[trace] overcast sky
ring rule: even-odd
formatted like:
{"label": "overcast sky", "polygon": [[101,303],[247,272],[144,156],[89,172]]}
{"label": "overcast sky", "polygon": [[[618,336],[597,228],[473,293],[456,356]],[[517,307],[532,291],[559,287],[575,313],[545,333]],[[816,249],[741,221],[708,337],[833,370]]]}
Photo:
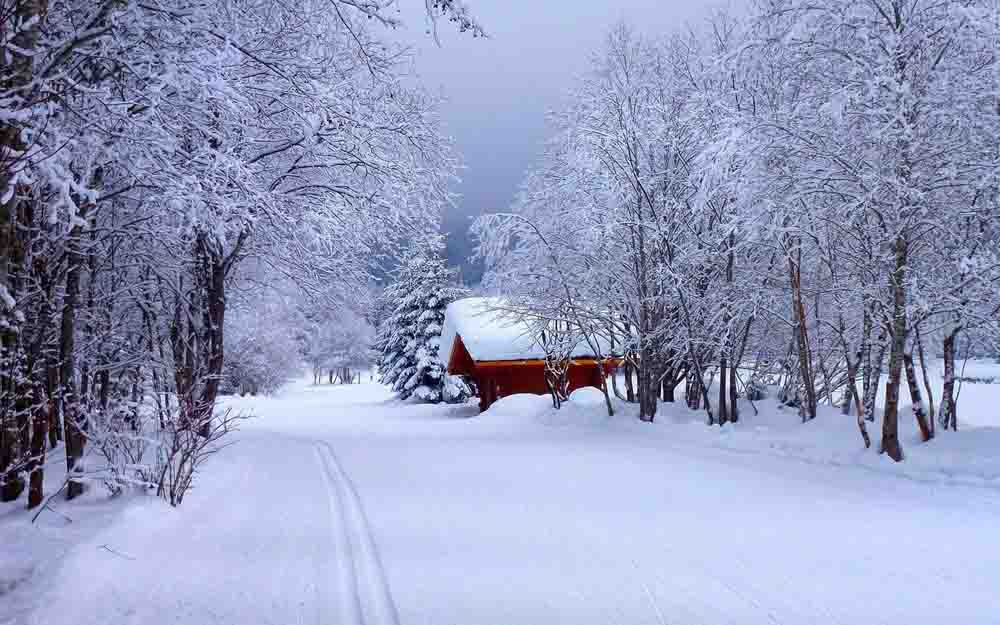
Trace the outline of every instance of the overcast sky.
{"label": "overcast sky", "polygon": [[[427,33],[422,0],[400,0],[405,27],[393,35],[413,46],[416,54],[416,69],[426,87],[448,98],[442,114],[465,167],[456,190],[461,196],[458,207],[446,215],[450,261],[463,264],[469,251],[467,231],[471,215],[508,209],[525,171],[536,161],[546,137],[546,112],[557,107],[576,76],[586,69],[589,55],[600,46],[609,27],[622,18],[649,35],[670,31],[703,13],[708,2],[688,0],[467,0],[491,38],[474,40],[470,35],[457,33],[448,22],[439,23],[440,48]],[[478,279],[474,269],[469,278]]]}

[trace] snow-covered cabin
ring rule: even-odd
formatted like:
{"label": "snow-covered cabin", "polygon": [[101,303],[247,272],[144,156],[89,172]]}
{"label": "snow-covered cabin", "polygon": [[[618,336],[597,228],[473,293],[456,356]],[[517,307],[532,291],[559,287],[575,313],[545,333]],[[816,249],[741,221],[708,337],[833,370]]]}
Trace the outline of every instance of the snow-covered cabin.
{"label": "snow-covered cabin", "polygon": [[[449,374],[469,376],[475,379],[479,389],[481,410],[485,410],[499,398],[518,393],[548,393],[544,375],[544,350],[533,337],[528,324],[503,312],[503,301],[495,298],[466,298],[451,303],[446,309],[439,354]],[[569,391],[586,386],[600,387],[603,376],[620,363],[615,359],[605,359],[603,372],[601,365],[585,341],[581,341],[574,349],[568,375]]]}

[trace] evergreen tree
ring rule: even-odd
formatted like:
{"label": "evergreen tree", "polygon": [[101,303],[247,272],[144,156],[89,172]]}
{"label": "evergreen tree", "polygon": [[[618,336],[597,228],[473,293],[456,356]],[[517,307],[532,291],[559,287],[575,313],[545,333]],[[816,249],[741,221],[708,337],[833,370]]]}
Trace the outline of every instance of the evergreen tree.
{"label": "evergreen tree", "polygon": [[382,296],[389,314],[380,324],[376,347],[379,354],[378,364],[381,382],[390,386],[402,400],[413,396],[425,402],[435,403],[443,401],[454,403],[465,401],[472,395],[471,389],[459,378],[447,375],[445,364],[441,362],[438,356],[445,309],[449,303],[465,295],[464,290],[456,285],[455,272],[447,268],[443,257],[444,243],[442,237],[435,237],[415,244],[399,269],[394,282],[387,287]]}

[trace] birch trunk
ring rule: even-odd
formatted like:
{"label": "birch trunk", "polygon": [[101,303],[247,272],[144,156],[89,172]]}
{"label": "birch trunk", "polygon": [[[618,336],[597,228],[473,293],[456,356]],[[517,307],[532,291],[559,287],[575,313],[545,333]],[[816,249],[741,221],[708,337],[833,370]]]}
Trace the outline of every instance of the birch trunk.
{"label": "birch trunk", "polygon": [[955,328],[946,334],[943,341],[944,373],[944,378],[940,419],[941,426],[946,430],[957,431],[957,401],[955,397],[955,359],[956,355],[955,344],[960,329]]}
{"label": "birch trunk", "polygon": [[930,430],[930,436],[933,438],[935,434],[935,406],[932,386],[929,378],[922,338],[918,325],[915,329],[915,339],[922,376],[923,381],[927,396],[928,404],[928,422]]}
{"label": "birch trunk", "polygon": [[912,353],[909,349],[903,352],[903,360],[908,388],[911,398],[912,411],[920,429],[922,441],[926,442],[934,437],[929,425],[920,387],[920,383],[917,378]]}

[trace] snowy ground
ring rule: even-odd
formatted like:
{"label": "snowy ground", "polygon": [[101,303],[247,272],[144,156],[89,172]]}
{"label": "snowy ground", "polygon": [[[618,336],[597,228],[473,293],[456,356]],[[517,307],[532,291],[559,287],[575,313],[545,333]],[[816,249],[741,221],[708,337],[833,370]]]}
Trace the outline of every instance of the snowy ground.
{"label": "snowy ground", "polygon": [[[862,449],[852,419],[828,412],[809,425],[765,402],[757,418],[747,406],[739,427],[706,428],[698,415],[673,407],[654,426],[638,423],[627,413],[608,420],[593,393],[582,392],[559,414],[542,397],[509,397],[477,419],[475,406],[435,407],[396,403],[380,386],[312,387],[300,383],[271,399],[237,399],[231,403],[257,412],[233,446],[215,458],[184,505],[175,511],[148,499],[123,500],[99,514],[86,514],[93,502],[60,507],[75,523],[46,512],[35,527],[18,511],[0,508],[0,534],[48,556],[0,553],[0,579],[21,579],[10,591],[0,586],[0,622],[41,624],[302,623],[389,625],[688,624],[1000,624],[1000,429],[985,427],[944,434],[930,445],[920,446],[906,419],[906,463],[899,465]],[[991,422],[992,404],[968,404],[964,412],[979,425]],[[1000,385],[978,385],[975,392],[1000,400]]]}

